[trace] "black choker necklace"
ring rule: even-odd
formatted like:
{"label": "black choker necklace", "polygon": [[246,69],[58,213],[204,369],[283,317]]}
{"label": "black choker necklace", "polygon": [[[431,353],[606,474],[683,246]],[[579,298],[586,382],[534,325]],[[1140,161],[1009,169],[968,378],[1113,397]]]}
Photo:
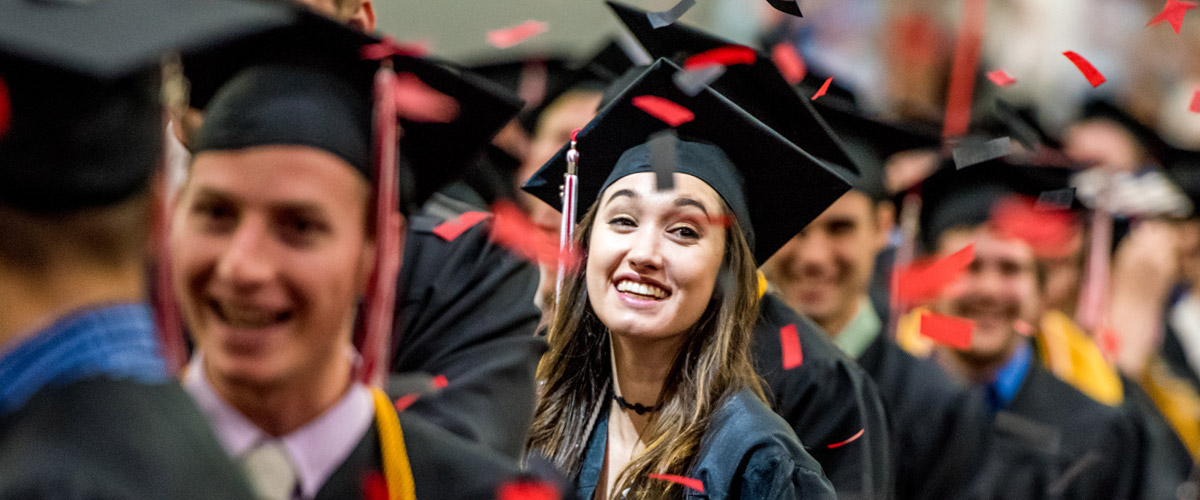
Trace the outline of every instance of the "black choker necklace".
{"label": "black choker necklace", "polygon": [[625,399],[619,396],[614,393],[613,396],[614,401],[623,409],[633,411],[639,415],[643,415],[647,413],[658,411],[658,408],[653,406],[646,406],[639,403],[632,404],[628,403]]}

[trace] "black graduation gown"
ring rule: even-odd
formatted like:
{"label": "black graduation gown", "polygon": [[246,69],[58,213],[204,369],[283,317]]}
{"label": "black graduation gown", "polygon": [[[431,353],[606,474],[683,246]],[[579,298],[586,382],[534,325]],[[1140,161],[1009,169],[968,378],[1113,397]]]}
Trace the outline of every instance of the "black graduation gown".
{"label": "black graduation gown", "polygon": [[1133,381],[1122,375],[1122,383],[1125,397],[1122,405],[1130,414],[1136,425],[1138,448],[1141,454],[1134,498],[1147,500],[1154,499],[1174,499],[1179,485],[1187,480],[1192,469],[1193,463],[1190,453],[1147,394]]}
{"label": "black graduation gown", "polygon": [[972,498],[1037,500],[1043,499],[1097,500],[1133,498],[1140,459],[1135,424],[1125,409],[1110,407],[1095,401],[1053,376],[1034,359],[1023,383],[1006,409],[995,413],[992,431],[992,445],[973,491]]}
{"label": "black graduation gown", "polygon": [[95,376],[59,387],[43,388],[22,407],[0,420],[0,500],[56,499],[151,499],[174,500],[201,499],[251,499],[255,498],[240,472],[223,451],[207,422],[188,395],[176,383],[148,384]]}
{"label": "black graduation gown", "polygon": [[931,361],[919,359],[904,351],[880,334],[859,358],[860,364],[872,377],[880,388],[890,421],[893,457],[896,468],[896,499],[938,499],[959,498],[967,489],[981,462],[986,447],[990,420],[982,393],[959,386]]}
{"label": "black graduation gown", "polygon": [[[394,398],[414,393],[425,393],[407,410],[466,438],[488,446],[514,459],[522,454],[535,406],[535,368],[546,343],[533,335],[541,315],[532,302],[539,281],[536,268],[488,240],[488,222],[480,222],[448,242],[433,231],[448,219],[425,209],[410,218],[398,288],[392,368],[394,375],[387,392]],[[441,390],[430,390],[431,377],[443,375],[449,384]]]}
{"label": "black graduation gown", "polygon": [[[889,499],[893,497],[893,467],[886,412],[876,384],[867,373],[837,347],[811,320],[798,314],[776,296],[768,294],[763,297],[758,321],[753,334],[753,354],[756,370],[768,383],[774,408],[791,426],[809,452],[820,464],[840,496],[844,498]],[[779,330],[786,325],[795,325],[799,335],[803,364],[790,370],[782,369],[782,351]],[[847,440],[862,429],[862,437],[849,445],[831,448],[827,446]]]}
{"label": "black graduation gown", "polygon": [[[499,487],[506,482],[517,479],[519,471],[511,460],[486,447],[453,434],[441,427],[409,412],[400,412],[400,423],[415,485],[415,497],[421,500],[483,500],[495,497]],[[373,424],[348,457],[331,475],[313,500],[354,500],[364,498],[363,487],[365,477],[372,473],[382,473],[382,458],[377,428]]]}
{"label": "black graduation gown", "polygon": [[[837,497],[832,485],[822,472],[821,467],[804,449],[787,423],[747,389],[729,395],[714,412],[690,471],[686,475],[703,483],[704,493],[686,487],[684,498],[716,500],[833,500]],[[584,456],[584,464],[575,482],[577,498],[590,500],[598,483],[606,452],[609,408],[606,404],[592,432]]]}

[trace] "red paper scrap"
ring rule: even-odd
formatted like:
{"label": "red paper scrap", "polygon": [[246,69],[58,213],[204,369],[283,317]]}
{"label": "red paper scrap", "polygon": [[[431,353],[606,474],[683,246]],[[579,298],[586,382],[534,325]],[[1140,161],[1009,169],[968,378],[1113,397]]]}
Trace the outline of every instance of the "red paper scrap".
{"label": "red paper scrap", "polygon": [[533,20],[529,20],[519,25],[507,28],[490,31],[487,35],[488,42],[492,45],[500,49],[506,49],[521,43],[529,38],[544,32],[548,29],[547,23]]}
{"label": "red paper scrap", "polygon": [[855,441],[861,437],[865,434],[865,428],[859,431],[849,438],[845,440],[840,442],[827,445],[827,449],[835,449],[846,445],[851,443]]}
{"label": "red paper scrap", "polygon": [[1018,81],[1003,70],[994,70],[987,74],[988,79],[996,85],[1000,87],[1006,87],[1014,84]]}
{"label": "red paper scrap", "polygon": [[451,220],[444,222],[433,229],[433,233],[448,242],[454,240],[464,232],[490,216],[487,212],[477,211],[468,211]]}
{"label": "red paper scrap", "polygon": [[774,46],[771,56],[774,63],[787,82],[794,85],[800,83],[804,78],[807,72],[806,64],[800,54],[792,44],[784,42]]}
{"label": "red paper scrap", "polygon": [[757,52],[752,48],[740,45],[727,45],[696,54],[686,59],[684,63],[684,69],[690,70],[715,64],[725,66],[741,64],[753,64],[757,59]]}
{"label": "red paper scrap", "polygon": [[1103,328],[1100,332],[1099,338],[1100,342],[1100,347],[1102,351],[1108,359],[1115,359],[1119,351],[1121,343],[1118,335],[1110,328]]}
{"label": "red paper scrap", "polygon": [[1036,203],[1032,199],[1021,197],[1013,197],[999,202],[992,212],[991,222],[996,232],[1003,236],[1019,239],[1030,245],[1035,255],[1042,258],[1063,257],[1069,250],[1069,244],[1078,231],[1072,215],[1066,211],[1052,211],[1038,210]]}
{"label": "red paper scrap", "polygon": [[[1196,90],[1193,95],[1189,108],[1190,111],[1194,113],[1200,113],[1200,90]],[[0,103],[0,134],[3,130],[3,123],[4,119],[3,114],[3,103]]]}
{"label": "red paper scrap", "polygon": [[650,95],[636,96],[632,100],[633,105],[673,127],[677,127],[685,123],[692,121],[695,117],[693,112],[682,106],[667,99],[661,97]]}
{"label": "red paper scrap", "polygon": [[810,99],[814,101],[817,99],[825,95],[832,81],[833,77],[828,77],[814,96]]}
{"label": "red paper scrap", "polygon": [[3,79],[0,79],[0,137],[2,137],[8,130],[11,118],[11,109],[8,89],[6,84]]}
{"label": "red paper scrap", "polygon": [[519,480],[511,482],[504,483],[498,488],[497,497],[498,500],[557,500],[561,498],[561,494],[558,488],[554,485],[545,481],[529,480]]}
{"label": "red paper scrap", "polygon": [[1088,61],[1083,57],[1073,51],[1067,51],[1062,54],[1067,57],[1071,62],[1075,64],[1080,71],[1087,79],[1093,87],[1098,87],[1106,82],[1106,78]]}
{"label": "red paper scrap", "polygon": [[962,20],[957,34],[943,124],[943,138],[958,138],[966,135],[969,128],[975,81],[981,53],[982,37],[986,19],[987,0],[965,0],[963,4]]}
{"label": "red paper scrap", "polygon": [[420,394],[408,394],[401,397],[395,401],[395,406],[398,412],[404,411],[419,399]]}
{"label": "red paper scrap", "polygon": [[679,484],[692,489],[701,493],[704,493],[704,487],[701,480],[677,475],[657,474],[651,474],[648,476],[652,479],[658,479]]}
{"label": "red paper scrap", "polygon": [[385,478],[379,471],[369,471],[363,478],[363,483],[362,487],[364,500],[389,500],[389,493]]}
{"label": "red paper scrap", "polygon": [[390,36],[386,36],[378,43],[367,45],[361,48],[361,54],[364,59],[375,60],[379,60],[386,59],[393,56],[424,57],[428,54],[428,43],[400,43]]}
{"label": "red paper scrap", "polygon": [[431,381],[431,386],[437,389],[441,389],[445,388],[448,384],[448,379],[443,375],[436,375]]}
{"label": "red paper scrap", "polygon": [[937,342],[959,349],[968,349],[971,344],[971,336],[974,326],[973,321],[955,317],[942,315],[927,312],[920,315],[920,333]]}
{"label": "red paper scrap", "polygon": [[[539,264],[556,267],[559,259],[559,245],[557,238],[553,239],[537,227],[519,207],[509,201],[497,201],[491,208],[494,217],[491,229],[491,239],[520,257]],[[579,259],[577,255],[569,254],[564,256],[569,269],[574,268]]]}
{"label": "red paper scrap", "polygon": [[414,75],[409,73],[396,74],[395,85],[395,99],[397,114],[404,119],[416,122],[431,123],[446,123],[455,119],[459,112],[459,104],[455,99],[440,92],[427,85]]}
{"label": "red paper scrap", "polygon": [[1145,26],[1150,27],[1167,21],[1176,33],[1180,34],[1184,17],[1187,11],[1198,6],[1197,2],[1174,0],[1168,0],[1162,11],[1156,15]]}
{"label": "red paper scrap", "polygon": [[782,351],[782,365],[785,370],[789,370],[801,366],[803,359],[803,355],[797,329],[794,324],[788,324],[781,328],[779,333]]}
{"label": "red paper scrap", "polygon": [[940,260],[919,262],[897,270],[897,277],[896,298],[900,303],[911,304],[921,303],[937,297],[945,287],[958,280],[974,259],[974,246],[972,244]]}

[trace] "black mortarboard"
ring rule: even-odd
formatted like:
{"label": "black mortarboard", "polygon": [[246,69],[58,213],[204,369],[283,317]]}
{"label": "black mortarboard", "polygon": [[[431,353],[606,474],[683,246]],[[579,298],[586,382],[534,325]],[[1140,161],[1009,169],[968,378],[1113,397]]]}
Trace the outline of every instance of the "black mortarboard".
{"label": "black mortarboard", "polygon": [[1171,149],[1154,129],[1134,117],[1111,101],[1100,99],[1089,100],[1085,104],[1079,121],[1096,120],[1105,120],[1114,123],[1129,132],[1155,162],[1166,162]]}
{"label": "black mortarboard", "polygon": [[1192,217],[1200,217],[1200,151],[1180,149],[1173,149],[1164,171],[1167,176],[1192,203]]}
{"label": "black mortarboard", "polygon": [[887,122],[867,116],[855,107],[852,102],[827,96],[815,102],[815,106],[835,132],[845,141],[849,153],[860,166],[859,175],[850,178],[854,188],[876,200],[886,200],[890,194],[886,190],[884,180],[885,174],[884,169],[888,158],[900,152],[917,149],[937,148],[941,146],[941,139],[938,131],[923,128],[915,124]]}
{"label": "black mortarboard", "polygon": [[200,49],[290,21],[288,9],[276,5],[232,0],[110,0],[104,1],[0,0],[0,78],[7,88],[11,113],[6,133],[0,139],[0,203],[42,213],[63,212],[117,202],[145,188],[160,159],[164,133],[160,63],[166,52]]}
{"label": "black mortarboard", "polygon": [[[309,11],[301,11],[299,23],[242,41],[204,57],[185,60],[185,71],[192,83],[192,105],[207,109],[205,122],[197,139],[196,149],[238,149],[256,145],[288,143],[309,145],[336,153],[371,179],[373,78],[379,62],[362,57],[363,48],[382,41]],[[397,74],[409,73],[431,88],[457,101],[459,114],[447,123],[401,120],[403,134],[399,148],[403,168],[413,179],[401,181],[406,209],[414,208],[472,164],[493,135],[519,111],[521,102],[492,81],[433,60],[406,55],[389,58]],[[231,75],[228,83],[212,75]]]}
{"label": "black mortarboard", "polygon": [[[1001,158],[961,169],[956,168],[952,161],[948,161],[936,172],[921,184],[922,205],[920,217],[921,239],[926,249],[933,249],[942,233],[957,226],[973,227],[989,222],[997,203],[1013,196],[1037,198],[1043,193],[1069,188],[1070,176],[1076,171],[1069,168],[1010,163]],[[1069,205],[1075,206],[1073,200]]]}
{"label": "black mortarboard", "polygon": [[569,92],[577,90],[588,90],[600,93],[610,84],[633,66],[633,62],[617,42],[610,40],[581,64],[575,65],[565,69],[550,85],[542,102],[526,111],[520,118],[523,127],[531,133],[535,132],[538,121],[545,110],[561,97]]}
{"label": "black mortarboard", "polygon": [[776,9],[782,12],[798,17],[803,17],[802,13],[799,8],[798,3],[799,0],[767,0],[767,3]]}
{"label": "black mortarboard", "polygon": [[[858,168],[839,137],[833,132],[807,99],[800,96],[783,77],[767,55],[758,50],[753,64],[734,64],[725,68],[725,73],[711,84],[712,88],[812,155],[826,162],[857,172]],[[610,1],[608,5],[652,56],[676,59],[689,57],[699,53],[736,44],[677,22],[657,29],[650,24],[646,11]]]}
{"label": "black mortarboard", "polygon": [[[638,97],[653,96],[668,100],[689,109],[695,118],[678,126],[675,172],[692,175],[706,182],[723,198],[739,222],[752,248],[757,262],[763,262],[850,188],[835,172],[716,92],[706,89],[691,98],[674,86],[673,77],[680,69],[668,60],[660,59],[647,69],[599,112],[578,134],[578,204],[581,212],[593,204],[609,184],[629,174],[652,171],[650,136],[670,128],[666,123],[642,110],[634,102]],[[567,168],[566,157],[568,148],[564,147],[525,184],[524,189],[552,206],[560,206],[559,187]]]}

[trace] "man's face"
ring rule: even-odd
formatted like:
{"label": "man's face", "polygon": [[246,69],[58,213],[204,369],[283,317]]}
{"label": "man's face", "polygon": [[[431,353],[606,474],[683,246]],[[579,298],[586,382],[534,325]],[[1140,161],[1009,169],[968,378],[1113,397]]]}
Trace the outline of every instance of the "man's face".
{"label": "man's face", "polygon": [[[529,153],[517,174],[518,186],[526,181],[564,145],[568,143],[572,132],[583,127],[595,116],[601,97],[600,92],[580,91],[572,91],[563,95],[548,108],[540,119],[530,145]],[[550,235],[557,239],[560,217],[557,207],[552,207],[525,192],[518,190],[521,194],[520,201],[537,226]]]}
{"label": "man's face", "polygon": [[975,256],[966,273],[956,282],[946,287],[932,306],[936,312],[972,320],[975,325],[969,349],[955,353],[970,363],[982,365],[1000,362],[1008,356],[1019,339],[1015,324],[1020,321],[1036,324],[1039,302],[1036,262],[1032,247],[1020,239],[1000,237],[984,225],[978,228],[946,231],[939,239],[938,250],[939,256],[944,257],[973,243]]}
{"label": "man's face", "polygon": [[1071,126],[1068,130],[1064,143],[1064,152],[1074,160],[1084,164],[1094,164],[1120,172],[1131,172],[1140,168],[1144,162],[1144,154],[1135,136],[1121,126],[1109,120],[1098,119],[1084,121]]}
{"label": "man's face", "polygon": [[873,270],[876,255],[886,243],[891,226],[891,211],[875,204],[860,191],[850,191],[838,200],[774,255],[763,267],[763,271],[792,307],[808,315],[824,327],[840,329],[856,313],[860,297],[867,292]]}
{"label": "man's face", "polygon": [[206,361],[206,368],[215,379],[262,389],[297,383],[346,360],[357,298],[362,292],[373,261],[373,245],[366,233],[366,201],[370,193],[367,181],[342,159],[321,150],[302,146],[263,146],[234,151],[203,152],[197,155],[176,207],[170,244],[174,284],[189,328]]}

